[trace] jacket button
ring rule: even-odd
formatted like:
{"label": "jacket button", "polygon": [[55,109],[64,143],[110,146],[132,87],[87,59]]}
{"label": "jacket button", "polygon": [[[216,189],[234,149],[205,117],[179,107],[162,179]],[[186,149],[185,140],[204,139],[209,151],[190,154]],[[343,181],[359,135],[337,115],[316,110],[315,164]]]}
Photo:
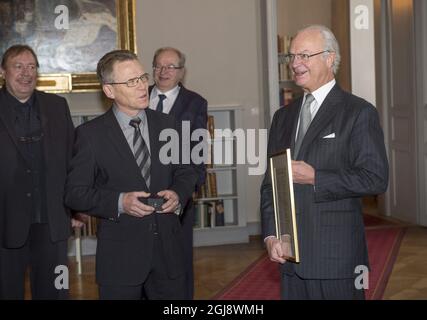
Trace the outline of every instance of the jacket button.
{"label": "jacket button", "polygon": [[28,170],[27,168],[26,173],[31,174],[32,171],[29,169]]}
{"label": "jacket button", "polygon": [[31,193],[27,193],[26,195],[29,199],[32,195]]}

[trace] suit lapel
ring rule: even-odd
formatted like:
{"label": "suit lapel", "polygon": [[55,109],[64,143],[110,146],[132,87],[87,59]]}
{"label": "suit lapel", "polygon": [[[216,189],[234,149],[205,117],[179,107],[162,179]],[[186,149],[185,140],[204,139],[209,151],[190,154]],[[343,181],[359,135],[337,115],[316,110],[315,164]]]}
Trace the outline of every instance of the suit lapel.
{"label": "suit lapel", "polygon": [[[160,134],[160,130],[162,127],[160,122],[159,124],[158,118],[155,113],[158,112],[147,108],[146,111],[149,135],[150,147],[151,164],[150,171],[150,176],[153,177],[153,173],[157,172],[162,171],[159,157],[160,153],[160,145],[159,140]],[[151,181],[150,189],[158,190],[157,184],[156,180],[152,178]]]}
{"label": "suit lapel", "polygon": [[[6,102],[7,97],[5,92],[0,92],[0,119],[4,124],[9,135],[9,136],[15,145],[18,151],[21,155],[25,162],[28,164],[27,158],[25,157],[25,153],[23,149],[22,143],[19,142],[16,136],[14,125],[15,117],[14,119],[13,105],[7,101]],[[7,89],[1,89],[4,91]]]}
{"label": "suit lapel", "polygon": [[107,134],[108,138],[112,143],[115,148],[126,164],[130,165],[134,165],[139,170],[136,163],[134,156],[116,118],[112,109],[112,107],[106,114],[104,121],[104,124],[107,128]]}
{"label": "suit lapel", "polygon": [[303,98],[301,97],[295,102],[295,106],[293,109],[290,105],[289,107],[289,111],[288,124],[284,126],[285,130],[287,131],[284,136],[286,139],[286,137],[290,137],[290,141],[287,141],[287,146],[290,146],[291,150],[294,150],[296,137],[296,132],[298,123],[299,115]]}
{"label": "suit lapel", "polygon": [[50,152],[49,148],[51,144],[51,138],[52,138],[50,129],[48,123],[49,125],[48,116],[48,103],[47,99],[45,99],[43,95],[40,95],[36,90],[35,101],[35,107],[38,108],[40,117],[41,124],[41,128],[44,136],[42,141],[43,145],[43,150],[44,156],[46,163],[46,167],[49,167],[49,152]]}
{"label": "suit lapel", "polygon": [[170,114],[175,116],[178,115],[182,114],[183,110],[182,110],[185,105],[186,105],[185,101],[187,96],[185,87],[181,85],[180,84],[180,89],[176,99],[169,113]]}
{"label": "suit lapel", "polygon": [[340,89],[336,84],[331,91],[327,96],[323,103],[319,109],[315,117],[312,121],[307,131],[302,143],[298,159],[304,159],[304,155],[306,151],[315,138],[316,139],[320,133],[322,129],[326,127],[329,123],[335,116],[340,105],[344,103],[342,94]]}

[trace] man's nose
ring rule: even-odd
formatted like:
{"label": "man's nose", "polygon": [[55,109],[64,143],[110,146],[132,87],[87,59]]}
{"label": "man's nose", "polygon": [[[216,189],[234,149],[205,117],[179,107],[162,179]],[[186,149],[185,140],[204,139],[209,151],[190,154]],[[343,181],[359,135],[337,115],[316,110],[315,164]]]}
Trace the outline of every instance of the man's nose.
{"label": "man's nose", "polygon": [[160,73],[163,74],[167,73],[169,71],[167,66],[162,66],[160,70]]}

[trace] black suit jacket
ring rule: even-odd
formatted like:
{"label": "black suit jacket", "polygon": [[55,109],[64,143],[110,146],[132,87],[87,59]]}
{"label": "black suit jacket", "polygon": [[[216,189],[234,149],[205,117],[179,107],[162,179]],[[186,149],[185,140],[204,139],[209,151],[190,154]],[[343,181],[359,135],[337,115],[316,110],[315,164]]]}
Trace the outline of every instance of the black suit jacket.
{"label": "black suit jacket", "polygon": [[[344,91],[336,85],[327,96],[311,124],[304,138],[297,160],[305,161],[315,169],[315,186],[294,184],[301,264],[284,263],[283,271],[289,273],[297,272],[302,278],[313,279],[327,279],[352,278],[356,276],[354,272],[357,265],[369,265],[368,260],[362,212],[361,197],[385,192],[388,184],[388,166],[383,135],[376,109],[366,101]],[[273,118],[268,145],[268,157],[287,148],[294,148],[297,123],[302,102],[301,98],[290,105],[277,111]],[[261,208],[264,237],[275,234],[270,176],[268,169],[261,188]]]}
{"label": "black suit jacket", "polygon": [[166,268],[170,277],[182,275],[184,271],[182,253],[182,231],[177,214],[151,214],[140,219],[123,213],[118,218],[118,200],[121,192],[146,191],[154,194],[165,189],[176,191],[183,206],[190,199],[197,177],[195,172],[190,165],[165,165],[160,162],[159,151],[166,142],[159,142],[160,131],[170,128],[177,129],[173,117],[146,109],[151,150],[151,184],[148,190],[135,159],[112,110],[97,118],[76,128],[76,141],[73,159],[72,159],[66,186],[66,204],[74,210],[87,212],[88,214],[102,218],[98,228],[98,233],[96,275],[98,283],[104,285],[138,285],[146,280],[154,253],[153,248],[154,235],[152,229],[155,222],[158,227],[164,255],[167,262]]}
{"label": "black suit jacket", "polygon": [[[190,124],[190,133],[192,133],[198,129],[207,129],[207,101],[197,93],[187,89],[180,83],[180,91],[169,113],[171,115],[175,117],[179,127],[181,127],[183,121],[188,121]],[[193,166],[198,172],[198,176],[197,187],[199,187],[205,183],[206,172],[206,168],[204,164],[194,165]],[[191,141],[190,147],[191,149],[199,142]],[[150,95],[154,86],[150,86],[149,89]]]}
{"label": "black suit jacket", "polygon": [[[4,87],[0,92],[0,143],[1,149],[0,162],[0,242],[2,246],[9,248],[21,247],[27,239],[31,221],[31,193],[32,179],[29,165],[24,156],[21,143],[17,139],[14,124],[14,111]],[[52,241],[66,240],[71,235],[71,228],[69,215],[63,204],[64,188],[68,163],[71,156],[74,134],[74,129],[67,103],[65,99],[56,95],[35,91],[36,101],[40,112],[42,129],[44,136],[42,140],[46,172],[46,186],[47,216]]]}

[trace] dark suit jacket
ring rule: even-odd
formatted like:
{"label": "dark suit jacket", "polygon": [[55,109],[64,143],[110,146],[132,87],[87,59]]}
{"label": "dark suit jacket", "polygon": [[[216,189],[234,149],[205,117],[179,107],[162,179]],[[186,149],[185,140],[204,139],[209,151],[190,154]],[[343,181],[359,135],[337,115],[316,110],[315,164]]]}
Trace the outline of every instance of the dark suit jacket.
{"label": "dark suit jacket", "polygon": [[98,283],[104,285],[137,285],[143,283],[147,277],[153,256],[153,223],[157,224],[169,275],[173,278],[182,275],[184,271],[182,253],[182,231],[177,214],[152,214],[141,219],[125,214],[118,215],[118,200],[121,192],[143,191],[154,193],[168,189],[177,192],[182,206],[190,199],[197,177],[195,172],[190,165],[163,165],[159,158],[159,151],[166,142],[159,142],[159,135],[162,130],[168,128],[177,129],[173,117],[146,109],[150,139],[151,159],[151,186],[148,190],[135,159],[112,110],[97,118],[76,128],[76,140],[74,156],[71,162],[66,188],[66,204],[71,208],[78,211],[85,211],[89,214],[101,218],[98,230],[97,258],[96,271]]}
{"label": "dark suit jacket", "polygon": [[[4,88],[0,92],[0,143],[1,149],[0,162],[0,244],[5,247],[10,248],[22,247],[27,239],[31,222],[31,192],[32,178],[29,165],[24,157],[22,146],[17,140],[14,124],[13,109],[9,102],[10,97],[6,93]],[[63,204],[63,195],[68,163],[71,156],[74,134],[74,129],[69,110],[66,100],[56,95],[35,91],[36,99],[40,112],[42,129],[44,136],[42,140],[44,152],[44,158],[46,165],[46,186],[47,214],[51,237],[53,241],[65,240],[71,235],[71,228],[69,215]]]}
{"label": "dark suit jacket", "polygon": [[[190,133],[192,133],[198,129],[207,129],[207,101],[203,97],[196,93],[187,89],[180,83],[180,90],[178,95],[169,114],[174,116],[180,127],[183,121],[190,121]],[[194,165],[194,168],[198,171],[199,177],[197,183],[197,187],[199,187],[205,183],[206,169],[204,163],[199,165]],[[191,142],[191,149],[199,142]],[[154,86],[150,86],[149,89],[150,95]]]}
{"label": "dark suit jacket", "polygon": [[[362,212],[361,197],[385,192],[388,184],[388,164],[382,131],[376,109],[366,101],[343,91],[336,85],[327,96],[311,124],[303,141],[297,160],[305,161],[315,169],[315,186],[294,184],[301,264],[284,263],[283,272],[292,273],[296,271],[302,278],[313,279],[328,279],[353,278],[356,265],[369,265],[368,260]],[[268,156],[288,148],[294,149],[296,129],[302,97],[287,107],[280,109],[274,116],[269,137]],[[275,234],[270,176],[268,170],[261,188],[261,208],[264,237]],[[323,138],[334,133],[336,138]]]}

